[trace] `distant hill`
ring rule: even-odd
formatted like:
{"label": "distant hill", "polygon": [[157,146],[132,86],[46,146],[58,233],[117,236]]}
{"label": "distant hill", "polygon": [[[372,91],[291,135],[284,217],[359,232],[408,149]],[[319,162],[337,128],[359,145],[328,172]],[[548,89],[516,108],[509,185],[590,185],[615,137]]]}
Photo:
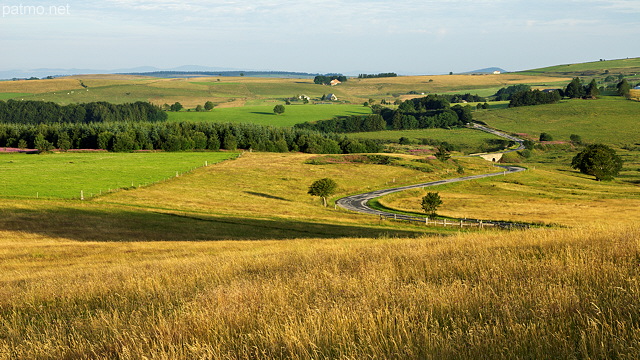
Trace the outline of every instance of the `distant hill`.
{"label": "distant hill", "polygon": [[49,68],[27,69],[19,69],[0,71],[0,79],[27,79],[32,77],[43,78],[50,76],[56,77],[76,75],[97,74],[143,74],[157,72],[169,72],[173,71],[180,72],[198,72],[205,71],[209,72],[232,71],[240,71],[241,69],[218,67],[210,67],[194,65],[187,65],[168,69],[162,69],[150,66],[145,66],[132,68],[110,69],[112,70],[81,68]]}
{"label": "distant hill", "polygon": [[488,67],[490,68],[485,68],[472,71],[464,72],[459,74],[492,74],[496,71],[498,71],[501,73],[506,73],[507,71],[501,68],[497,67]]}
{"label": "distant hill", "polygon": [[640,58],[631,58],[612,60],[602,60],[584,63],[566,64],[546,67],[517,72],[518,74],[529,75],[539,75],[550,76],[571,77],[582,76],[593,77],[607,75],[623,75],[626,77],[632,77],[640,74]]}

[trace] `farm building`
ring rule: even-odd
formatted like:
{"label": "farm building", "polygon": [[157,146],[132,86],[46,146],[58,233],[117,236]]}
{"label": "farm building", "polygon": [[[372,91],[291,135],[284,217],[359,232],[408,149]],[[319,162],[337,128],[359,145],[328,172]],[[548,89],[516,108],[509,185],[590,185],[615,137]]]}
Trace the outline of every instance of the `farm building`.
{"label": "farm building", "polygon": [[308,100],[312,99],[308,96],[303,94],[300,95],[299,94],[297,98],[300,100]]}
{"label": "farm building", "polygon": [[335,86],[341,83],[339,80],[335,79],[331,80],[330,84],[331,86]]}
{"label": "farm building", "polygon": [[331,93],[332,94],[329,94],[325,96],[325,100],[330,101],[337,101],[338,99],[336,95]]}
{"label": "farm building", "polygon": [[498,75],[501,74],[501,71],[496,71],[498,70],[494,71],[493,72],[494,75]]}
{"label": "farm building", "polygon": [[637,86],[632,89],[636,90],[640,90],[640,85]]}

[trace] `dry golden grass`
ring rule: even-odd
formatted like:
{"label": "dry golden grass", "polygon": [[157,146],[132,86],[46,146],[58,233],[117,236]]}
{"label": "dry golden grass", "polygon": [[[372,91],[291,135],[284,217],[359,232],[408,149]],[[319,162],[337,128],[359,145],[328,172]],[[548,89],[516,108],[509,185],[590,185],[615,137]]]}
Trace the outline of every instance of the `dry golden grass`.
{"label": "dry golden grass", "polygon": [[573,171],[561,172],[539,168],[531,171],[486,180],[455,184],[450,186],[429,188],[424,191],[416,190],[393,194],[381,199],[380,203],[388,207],[410,211],[420,211],[420,199],[428,191],[437,191],[445,202],[437,212],[442,215],[460,218],[464,217],[491,220],[503,220],[577,226],[587,223],[605,223],[622,225],[637,221],[640,216],[640,192],[637,184],[625,181],[597,182],[591,177],[585,176]]}
{"label": "dry golden grass", "polygon": [[44,93],[68,90],[82,89],[82,87],[77,79],[65,78],[56,78],[58,79],[42,80],[31,80],[9,81],[4,81],[0,82],[0,92],[31,93]]}
{"label": "dry golden grass", "polygon": [[6,231],[0,232],[0,359],[134,359],[143,358],[182,359],[328,358],[359,359],[419,358],[423,359],[576,358],[638,358],[640,354],[640,291],[638,258],[640,227],[627,227],[466,234],[450,238],[306,240],[249,242],[147,243],[86,243]]}
{"label": "dry golden grass", "polygon": [[630,92],[630,98],[637,101],[640,101],[640,90],[633,90],[633,88]]}

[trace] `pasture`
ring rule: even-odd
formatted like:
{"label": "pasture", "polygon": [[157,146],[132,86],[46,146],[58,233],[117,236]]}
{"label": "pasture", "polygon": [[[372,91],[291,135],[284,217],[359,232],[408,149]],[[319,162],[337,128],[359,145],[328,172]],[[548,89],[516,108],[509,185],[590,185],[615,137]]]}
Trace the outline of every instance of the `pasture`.
{"label": "pasture", "polygon": [[484,111],[474,113],[474,119],[485,122],[491,126],[508,132],[524,134],[523,136],[537,139],[540,133],[545,132],[551,134],[554,140],[569,141],[570,134],[576,134],[581,136],[584,142],[591,143],[600,142],[619,146],[638,143],[639,138],[638,125],[638,115],[640,111],[640,102],[629,101],[619,97],[604,97],[597,100],[565,100],[558,104],[531,106]]}
{"label": "pasture", "polygon": [[261,125],[280,126],[292,126],[296,124],[311,121],[331,119],[337,116],[362,115],[371,114],[371,109],[360,105],[316,104],[294,104],[285,106],[285,112],[280,115],[274,114],[273,109],[276,104],[282,104],[282,102],[275,102],[271,105],[217,108],[207,112],[169,112],[169,121],[174,121],[178,122],[185,121],[228,123],[253,123]]}
{"label": "pasture", "polygon": [[82,190],[86,198],[113,190],[151,184],[168,178],[175,177],[176,173],[182,174],[195,168],[204,166],[206,160],[211,165],[238,155],[233,153],[216,153],[212,152],[192,153],[108,153],[104,152],[94,153],[74,153],[38,154],[0,154],[0,197],[78,199]]}

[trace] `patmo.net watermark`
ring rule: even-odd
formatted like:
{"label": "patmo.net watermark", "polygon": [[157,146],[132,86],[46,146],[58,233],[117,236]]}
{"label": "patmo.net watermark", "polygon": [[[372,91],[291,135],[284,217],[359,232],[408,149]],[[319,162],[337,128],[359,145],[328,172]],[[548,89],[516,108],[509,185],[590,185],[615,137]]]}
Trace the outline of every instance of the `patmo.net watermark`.
{"label": "patmo.net watermark", "polygon": [[1,12],[3,18],[7,17],[28,16],[66,16],[70,15],[70,4],[62,5],[51,5],[47,6],[37,5],[26,5],[20,4],[18,5],[1,5]]}

